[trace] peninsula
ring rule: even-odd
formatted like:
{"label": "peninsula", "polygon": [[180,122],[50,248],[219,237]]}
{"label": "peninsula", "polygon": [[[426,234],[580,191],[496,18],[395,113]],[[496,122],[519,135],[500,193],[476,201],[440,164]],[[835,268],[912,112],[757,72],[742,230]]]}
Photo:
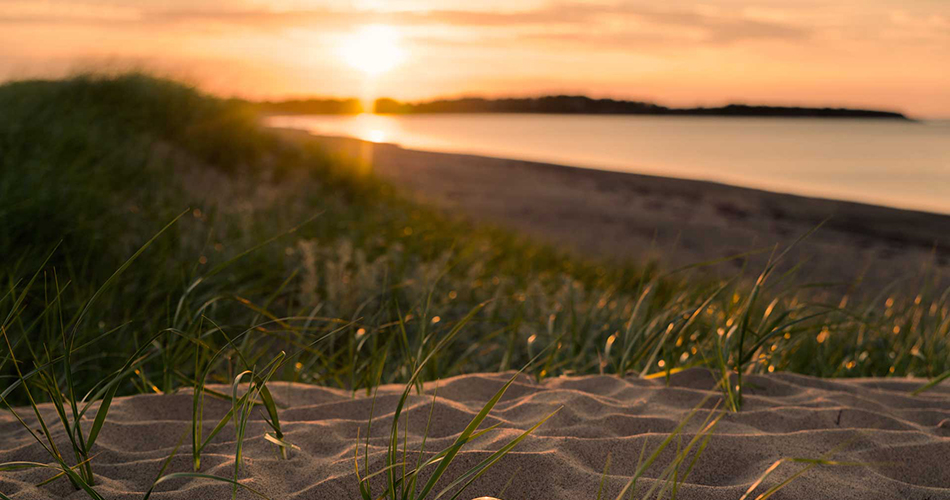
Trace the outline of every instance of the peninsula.
{"label": "peninsula", "polygon": [[551,95],[534,98],[515,98],[489,99],[473,97],[445,100],[437,100],[415,103],[405,103],[387,98],[377,99],[374,107],[375,113],[388,114],[450,113],[527,113],[582,114],[650,115],[703,116],[797,117],[835,118],[909,119],[901,113],[890,111],[840,108],[819,108],[734,104],[718,107],[673,108],[650,102],[607,99],[596,99],[585,96]]}

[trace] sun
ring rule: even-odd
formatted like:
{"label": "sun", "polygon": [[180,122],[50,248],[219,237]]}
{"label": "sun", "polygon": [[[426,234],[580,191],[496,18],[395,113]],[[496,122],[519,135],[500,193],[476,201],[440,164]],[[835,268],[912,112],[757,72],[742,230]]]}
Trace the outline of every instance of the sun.
{"label": "sun", "polygon": [[340,55],[348,65],[369,75],[378,75],[394,68],[404,60],[406,55],[404,50],[399,46],[399,34],[389,26],[379,25],[371,25],[362,28],[346,38],[340,48]]}

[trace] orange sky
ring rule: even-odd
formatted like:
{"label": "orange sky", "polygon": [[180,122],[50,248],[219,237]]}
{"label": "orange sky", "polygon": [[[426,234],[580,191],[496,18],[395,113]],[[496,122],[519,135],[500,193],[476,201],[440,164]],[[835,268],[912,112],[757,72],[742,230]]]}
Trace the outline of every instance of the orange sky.
{"label": "orange sky", "polygon": [[[0,79],[51,76],[96,67],[143,68],[190,80],[213,92],[256,98],[310,95],[347,96],[385,95],[408,100],[467,94],[524,95],[560,92],[657,101],[669,105],[719,104],[732,101],[775,104],[840,105],[894,109],[919,117],[950,117],[950,0],[708,0],[704,2],[637,0],[358,0],[347,2],[324,0],[75,0],[0,0]],[[399,56],[399,63],[375,76],[353,68],[353,47],[368,25],[384,26],[392,44],[381,51]]]}

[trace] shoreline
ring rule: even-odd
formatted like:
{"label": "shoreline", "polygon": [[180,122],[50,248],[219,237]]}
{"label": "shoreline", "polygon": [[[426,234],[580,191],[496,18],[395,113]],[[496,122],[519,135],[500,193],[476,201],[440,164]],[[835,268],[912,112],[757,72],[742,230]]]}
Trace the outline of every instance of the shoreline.
{"label": "shoreline", "polygon": [[[786,268],[803,261],[802,282],[811,281],[853,284],[857,279],[876,289],[912,276],[919,277],[925,270],[943,280],[950,270],[950,215],[767,191],[715,182],[674,178],[474,155],[410,150],[394,144],[369,142],[345,137],[312,135],[300,129],[276,129],[289,139],[314,141],[331,152],[372,166],[373,172],[420,200],[480,222],[502,226],[590,256],[633,261],[655,260],[662,268],[671,269],[773,247],[786,247],[824,222],[823,226],[790,251]],[[731,261],[726,272],[733,275],[736,269],[747,264],[756,275],[767,262],[769,251],[764,254]]]}

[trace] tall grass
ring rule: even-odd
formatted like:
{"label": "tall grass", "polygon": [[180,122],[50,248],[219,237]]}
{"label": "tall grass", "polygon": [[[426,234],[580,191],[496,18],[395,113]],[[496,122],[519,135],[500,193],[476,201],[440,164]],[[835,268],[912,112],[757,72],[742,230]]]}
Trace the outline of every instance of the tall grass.
{"label": "tall grass", "polygon": [[[710,398],[706,398],[681,420],[665,439],[656,446],[648,457],[644,458],[647,442],[644,441],[637,467],[629,480],[616,496],[616,500],[658,498],[665,498],[669,494],[671,498],[675,498],[680,485],[685,482],[705,450],[719,421],[723,418],[724,413],[711,410],[700,428],[683,447],[682,439],[685,428],[695,416],[705,405]],[[637,485],[650,467],[654,465],[660,456],[675,440],[677,447],[670,462],[652,482],[651,486],[643,493],[637,492]],[[598,493],[598,500],[604,489],[604,484],[609,468],[609,456]]]}
{"label": "tall grass", "polygon": [[[150,245],[176,221],[173,221],[132,255],[96,292],[69,323],[64,322],[58,299],[46,304],[42,315],[51,317],[58,322],[62,335],[63,355],[54,359],[47,344],[43,346],[45,358],[33,353],[35,359],[40,360],[30,372],[24,373],[21,369],[5,327],[18,319],[18,307],[27,293],[21,293],[10,313],[0,326],[0,332],[18,379],[0,394],[0,401],[21,425],[53,460],[53,464],[19,461],[0,464],[0,470],[12,470],[34,468],[44,468],[60,471],[38,485],[43,485],[65,476],[77,490],[82,490],[93,500],[105,500],[94,488],[96,482],[91,463],[94,458],[90,453],[105,422],[120,381],[131,374],[137,365],[147,359],[150,342],[135,352],[117,372],[102,380],[80,400],[73,381],[73,368],[70,360],[75,350],[74,333],[82,323],[86,313],[93,305],[96,299]],[[39,408],[31,386],[39,388],[52,403],[60,424],[72,447],[76,465],[70,465],[67,458],[57,445],[50,427]],[[240,462],[240,438],[235,463],[235,478],[231,480],[206,475],[176,473],[169,475],[162,475],[174,453],[166,460],[158,476],[143,497],[148,498],[157,484],[174,477],[191,477],[226,481],[233,484],[235,493],[238,487],[237,466]],[[35,432],[7,400],[12,391],[21,388],[28,400],[36,422],[42,431]],[[97,401],[99,406],[88,434],[84,433],[81,423],[85,415]],[[57,376],[54,368],[62,360],[63,376]],[[39,271],[26,285],[27,291],[38,278]],[[246,406],[252,390],[239,401]],[[58,281],[54,279],[56,295],[62,293]],[[67,386],[64,393],[58,380],[65,380]],[[237,426],[239,438],[246,420],[242,420],[242,426]],[[152,338],[153,342],[167,332],[160,332]],[[234,400],[238,401],[235,388]]]}
{"label": "tall grass", "polygon": [[[479,427],[522,371],[519,371],[493,395],[475,415],[470,422],[458,435],[452,445],[436,453],[430,452],[431,457],[423,461],[426,451],[425,446],[435,404],[435,395],[433,395],[432,408],[415,465],[408,469],[408,436],[404,436],[401,462],[400,458],[399,427],[403,410],[411,392],[417,385],[420,375],[427,364],[437,358],[440,351],[450,344],[461,330],[483,306],[479,305],[471,311],[450,331],[435,344],[424,358],[420,360],[413,374],[407,382],[394,411],[385,466],[378,471],[369,474],[369,437],[373,419],[371,413],[368,425],[365,444],[364,473],[360,476],[359,445],[355,449],[355,468],[360,494],[364,500],[375,500],[379,498],[394,500],[420,500],[428,498],[462,448],[477,438],[493,430],[494,426],[479,431]],[[435,500],[451,494],[450,500],[456,500],[470,485],[529,435],[554,415],[556,410],[494,452],[478,464],[466,471],[435,495]],[[374,475],[387,473],[388,481],[382,495],[374,495],[370,480]],[[427,473],[429,477],[419,484],[423,473]],[[422,483],[421,489],[416,488]]]}

